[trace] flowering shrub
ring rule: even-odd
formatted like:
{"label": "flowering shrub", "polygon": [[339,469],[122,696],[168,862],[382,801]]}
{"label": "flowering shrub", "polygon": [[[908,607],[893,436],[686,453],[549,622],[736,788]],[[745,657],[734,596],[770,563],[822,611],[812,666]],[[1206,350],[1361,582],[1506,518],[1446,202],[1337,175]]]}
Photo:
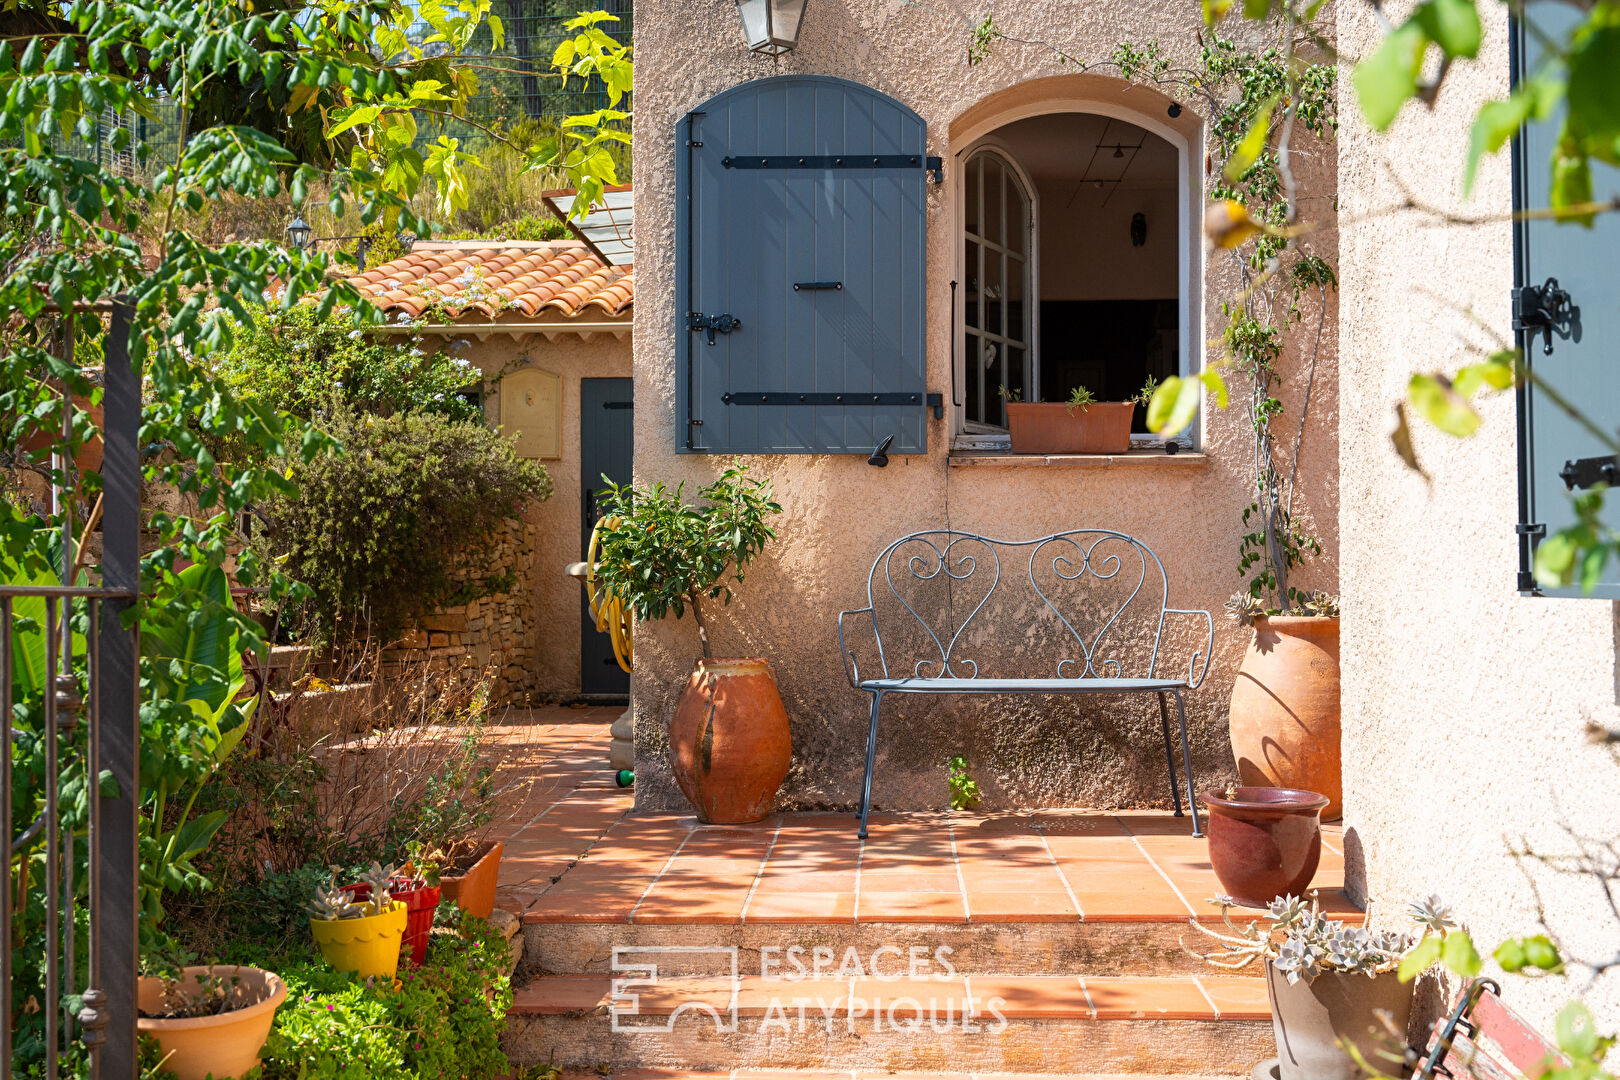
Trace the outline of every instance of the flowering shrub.
{"label": "flowering shrub", "polygon": [[465,340],[452,341],[442,349],[428,348],[402,336],[385,336],[347,326],[345,320],[318,319],[314,305],[301,303],[285,311],[267,306],[253,309],[253,326],[238,328],[230,348],[214,355],[215,368],[241,398],[307,420],[346,409],[384,416],[405,412],[429,412],[472,423],[483,420],[476,391],[481,384],[481,372],[464,356]]}
{"label": "flowering shrub", "polygon": [[264,558],[283,561],[284,572],[313,590],[314,630],[323,638],[371,636],[387,641],[423,614],[500,590],[502,581],[458,575],[463,569],[476,576],[488,562],[489,548],[500,522],[519,516],[525,502],[549,498],[553,485],[544,465],[518,457],[510,440],[482,426],[430,414],[366,416],[344,411],[323,424],[343,446],[343,452],[289,463],[288,476],[298,487],[297,495],[280,497],[264,508],[269,531],[255,539]]}

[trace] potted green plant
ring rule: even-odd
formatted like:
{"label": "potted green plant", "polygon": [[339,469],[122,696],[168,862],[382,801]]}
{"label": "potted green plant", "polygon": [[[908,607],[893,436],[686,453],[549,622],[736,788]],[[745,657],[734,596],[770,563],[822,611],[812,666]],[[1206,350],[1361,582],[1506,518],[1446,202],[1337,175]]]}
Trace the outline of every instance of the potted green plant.
{"label": "potted green plant", "polygon": [[482,722],[480,718],[487,699],[487,688],[481,686],[465,710],[472,722],[455,750],[400,815],[408,860],[427,884],[439,887],[442,896],[479,918],[488,918],[493,910],[504,843],[486,838],[499,792],[495,790],[491,765],[481,759]]}
{"label": "potted green plant", "polygon": [[313,901],[308,908],[312,933],[323,958],[337,970],[353,973],[362,978],[380,977],[392,980],[396,973],[408,916],[405,904],[388,897],[387,888],[391,876],[379,871],[375,879],[367,874],[368,896],[363,901],[336,885],[335,872],[330,887],[318,887]]}
{"label": "potted green plant", "polygon": [[1129,451],[1132,420],[1137,406],[1146,404],[1157,389],[1157,381],[1150,376],[1140,392],[1124,402],[1099,402],[1085,386],[1075,386],[1065,402],[1022,402],[1018,391],[998,390],[1004,399],[1012,452],[1032,454],[1120,454]]}
{"label": "potted green plant", "polygon": [[212,965],[184,967],[173,977],[140,977],[137,990],[137,1030],[156,1039],[164,1059],[162,1070],[181,1080],[240,1077],[258,1066],[260,1051],[268,1037],[276,1010],[287,997],[287,987],[275,973],[247,966]]}
{"label": "potted green plant", "polygon": [[420,967],[424,961],[437,907],[441,898],[441,891],[438,860],[423,852],[420,843],[412,843],[410,861],[401,868],[383,868],[375,861],[361,881],[345,886],[343,890],[359,901],[367,901],[380,893],[406,906],[406,926],[403,937],[403,945],[411,960],[412,966]]}
{"label": "potted green plant", "polygon": [[[1220,943],[1216,952],[1194,955],[1224,970],[1239,970],[1259,961],[1264,964],[1279,1056],[1275,1075],[1282,1080],[1357,1080],[1364,1075],[1361,1062],[1382,1061],[1394,1031],[1398,1040],[1404,1038],[1411,1011],[1414,985],[1399,976],[1403,959],[1418,941],[1413,935],[1397,931],[1375,931],[1324,917],[1316,896],[1307,904],[1297,896],[1274,899],[1263,918],[1238,926],[1230,919],[1230,897],[1217,897],[1227,933],[1191,921],[1193,926]],[[1446,921],[1449,913],[1414,904],[1413,914],[1427,925]]]}
{"label": "potted green plant", "polygon": [[758,820],[767,814],[792,759],[789,725],[769,662],[763,658],[715,658],[702,608],[705,600],[730,603],[732,578],[741,583],[744,568],[775,535],[767,520],[782,510],[771,498],[770,482],[748,477],[746,468],[734,463],[715,481],[699,491],[700,504],[686,504],[682,488],[610,486],[605,499],[596,572],[599,587],[619,598],[643,622],[692,611],[702,650],[670,724],[670,756],[675,779],[703,822],[738,823]]}

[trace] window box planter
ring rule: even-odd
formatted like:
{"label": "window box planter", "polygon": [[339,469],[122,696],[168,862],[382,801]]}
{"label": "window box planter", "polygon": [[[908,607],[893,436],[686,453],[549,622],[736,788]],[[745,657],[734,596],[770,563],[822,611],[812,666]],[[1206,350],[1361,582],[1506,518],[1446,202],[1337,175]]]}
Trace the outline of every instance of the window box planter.
{"label": "window box planter", "polygon": [[469,859],[458,863],[455,871],[441,873],[440,882],[443,898],[452,901],[474,916],[487,919],[493,912],[500,862],[504,847],[503,843],[486,841],[477,848]]}
{"label": "window box planter", "polygon": [[1012,454],[1123,454],[1129,451],[1132,419],[1136,405],[1132,402],[1094,402],[1084,407],[1070,407],[1067,403],[1049,402],[1007,402],[1006,406]]}
{"label": "window box planter", "polygon": [[[259,1052],[268,1037],[276,1010],[288,995],[285,983],[272,972],[245,966],[217,965],[183,967],[178,992],[194,999],[200,991],[198,977],[236,978],[241,1004],[224,1012],[210,1016],[166,1018],[142,1015],[136,1020],[139,1032],[155,1037],[165,1058],[163,1069],[180,1080],[204,1080],[208,1077],[239,1077],[260,1065]],[[164,1012],[165,979],[143,976],[138,982],[138,1008],[142,1014]]]}

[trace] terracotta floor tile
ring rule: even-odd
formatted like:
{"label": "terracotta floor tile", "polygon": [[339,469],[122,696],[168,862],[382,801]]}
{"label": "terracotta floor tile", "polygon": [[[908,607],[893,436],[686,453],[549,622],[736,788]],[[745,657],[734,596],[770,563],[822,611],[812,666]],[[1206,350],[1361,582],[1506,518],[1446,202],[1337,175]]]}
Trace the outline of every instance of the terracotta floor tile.
{"label": "terracotta floor tile", "polygon": [[1200,976],[1197,980],[1214,1004],[1220,1017],[1232,1019],[1267,1019],[1271,1014],[1266,981],[1260,977]]}
{"label": "terracotta floor tile", "polygon": [[1026,892],[1004,893],[977,893],[969,890],[967,903],[970,922],[1051,922],[1080,921],[1080,914],[1066,893]]}
{"label": "terracotta floor tile", "polygon": [[552,1014],[593,1010],[606,1004],[610,991],[610,980],[604,976],[554,976],[535,980],[514,990],[511,1012],[534,1014]]}
{"label": "terracotta floor tile", "polygon": [[633,911],[632,921],[636,923],[734,923],[739,921],[747,890],[729,890],[665,889],[660,886],[643,898]]}
{"label": "terracotta floor tile", "polygon": [[794,892],[768,893],[756,891],[747,907],[742,921],[753,923],[817,923],[821,922],[848,923],[853,921],[855,906],[854,892]]}
{"label": "terracotta floor tile", "polygon": [[973,998],[973,1009],[978,1016],[993,1016],[992,1008],[1006,1018],[1090,1018],[1092,1010],[1080,980],[1072,976],[1032,976],[1002,977],[973,975],[968,978],[968,988]]}
{"label": "terracotta floor tile", "polygon": [[863,867],[859,879],[861,892],[889,893],[908,892],[960,892],[960,880],[954,870],[929,873],[878,871],[868,871]]}
{"label": "terracotta floor tile", "polygon": [[794,892],[854,892],[857,874],[853,871],[833,871],[783,872],[779,869],[768,866],[755,887],[757,893]]}
{"label": "terracotta floor tile", "polygon": [[559,893],[555,887],[539,897],[524,914],[524,923],[565,922],[627,922],[638,898],[619,893]]}
{"label": "terracotta floor tile", "polygon": [[1208,1019],[1214,1016],[1213,1009],[1193,979],[1153,978],[1101,978],[1086,976],[1082,981],[1096,1011],[1096,1019]]}
{"label": "terracotta floor tile", "polygon": [[943,1020],[947,1015],[958,1018],[966,1015],[969,1008],[969,990],[965,979],[916,979],[904,978],[892,980],[860,979],[854,981],[850,999],[850,1008],[854,1015],[872,1017],[880,1012],[887,1020],[891,1014],[896,1022],[905,1023],[919,1017],[926,1026],[931,1017]]}
{"label": "terracotta floor tile", "polygon": [[863,887],[859,895],[856,914],[858,922],[966,922],[966,910],[963,898],[960,893],[929,892],[925,893],[890,892],[869,892]]}

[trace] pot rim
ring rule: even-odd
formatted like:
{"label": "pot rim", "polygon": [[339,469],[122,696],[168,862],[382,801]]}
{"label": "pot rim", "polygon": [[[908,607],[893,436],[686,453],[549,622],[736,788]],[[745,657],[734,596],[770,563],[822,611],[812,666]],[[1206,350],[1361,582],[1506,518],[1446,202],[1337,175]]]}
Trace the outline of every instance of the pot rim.
{"label": "pot rim", "polygon": [[1252,616],[1250,625],[1264,623],[1268,625],[1292,628],[1304,625],[1312,625],[1316,626],[1341,622],[1341,616],[1311,615],[1272,615],[1261,614]]}
{"label": "pot rim", "polygon": [[[1003,403],[1009,407],[1015,408],[1031,406],[1060,407],[1067,410],[1071,407],[1067,401],[1046,401],[1028,402],[1016,401]],[[1135,402],[1127,401],[1095,401],[1088,403],[1087,408],[1099,406],[1112,407],[1126,407],[1135,408]],[[1075,416],[1083,411],[1075,406]]]}
{"label": "pot rim", "polygon": [[[1332,800],[1323,794],[1302,789],[1255,786],[1240,786],[1235,789],[1235,797],[1228,799],[1222,791],[1206,791],[1199,796],[1208,807],[1251,814],[1272,814],[1280,816],[1307,811],[1319,811],[1328,806]],[[1277,792],[1280,797],[1262,800],[1254,797],[1254,793]]]}
{"label": "pot rim", "polygon": [[498,850],[504,852],[504,841],[486,839],[480,843],[478,847],[474,849],[474,857],[464,872],[458,874],[440,873],[440,886],[441,890],[446,881],[459,882],[464,880],[473,873],[476,868]]}
{"label": "pot rim", "polygon": [[[257,972],[264,976],[267,995],[259,1001],[245,1007],[206,1017],[168,1018],[137,1017],[138,1030],[154,1032],[197,1030],[245,1021],[267,1011],[273,1012],[286,998],[289,992],[286,984],[275,972],[246,965],[220,965],[190,965],[182,969],[183,974],[205,971],[210,972],[229,969],[236,973]],[[149,979],[161,981],[158,976],[142,976],[142,980]]]}

